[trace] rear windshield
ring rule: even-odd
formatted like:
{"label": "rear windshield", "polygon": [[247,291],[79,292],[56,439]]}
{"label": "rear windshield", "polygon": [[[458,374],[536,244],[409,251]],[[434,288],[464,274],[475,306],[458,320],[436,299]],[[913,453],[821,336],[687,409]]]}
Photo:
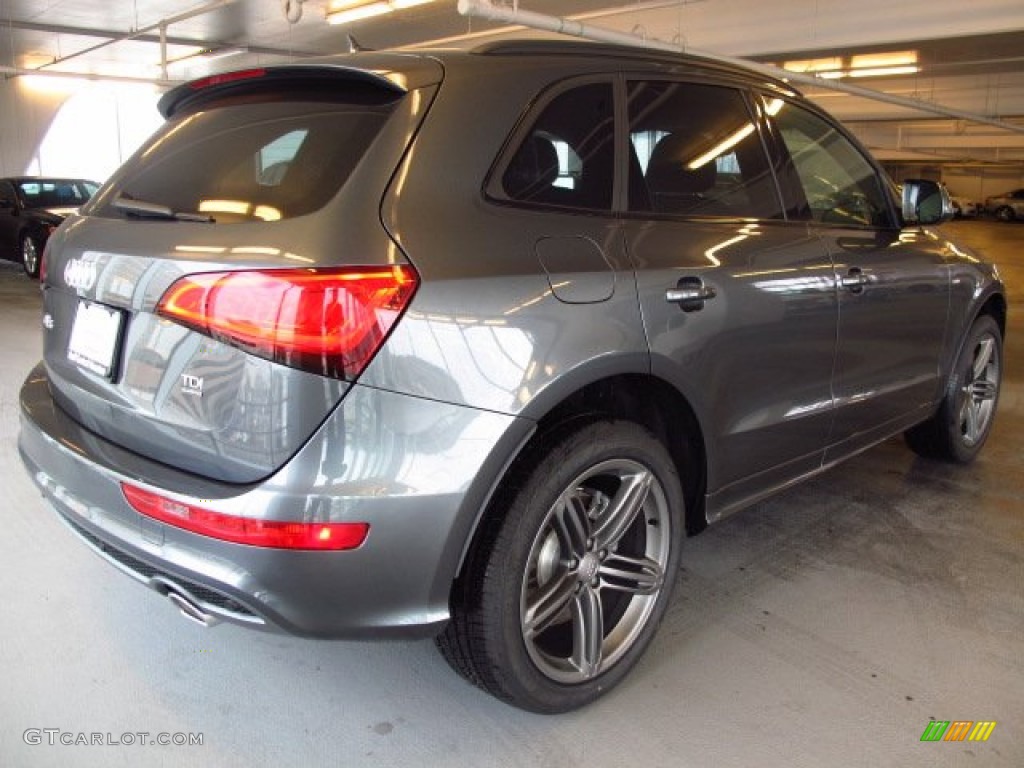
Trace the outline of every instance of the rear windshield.
{"label": "rear windshield", "polygon": [[91,214],[119,218],[125,214],[111,204],[118,197],[166,206],[176,212],[206,214],[219,224],[287,219],[317,211],[339,190],[379,132],[392,105],[343,104],[321,101],[270,100],[254,102],[248,99],[226,102],[172,118],[140,150],[115,177]]}

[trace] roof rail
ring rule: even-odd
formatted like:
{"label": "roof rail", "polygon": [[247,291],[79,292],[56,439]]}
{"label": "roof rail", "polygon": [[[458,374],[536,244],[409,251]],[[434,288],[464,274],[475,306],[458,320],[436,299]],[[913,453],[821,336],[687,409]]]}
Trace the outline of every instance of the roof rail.
{"label": "roof rail", "polygon": [[579,40],[549,40],[519,39],[484,43],[470,50],[471,54],[488,56],[507,55],[548,55],[585,56],[647,62],[655,62],[674,67],[698,67],[704,71],[711,71],[763,82],[768,81],[791,92],[795,90],[791,84],[749,68],[685,52],[675,52],[629,45]]}

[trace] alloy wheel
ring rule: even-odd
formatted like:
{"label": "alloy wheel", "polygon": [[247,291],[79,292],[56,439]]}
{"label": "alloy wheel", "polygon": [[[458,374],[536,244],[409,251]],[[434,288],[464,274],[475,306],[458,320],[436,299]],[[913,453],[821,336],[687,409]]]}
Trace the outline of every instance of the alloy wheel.
{"label": "alloy wheel", "polygon": [[647,624],[665,581],[673,534],[666,496],[654,473],[636,461],[621,459],[601,462],[582,473],[562,492],[546,516],[532,544],[521,589],[520,626],[528,656],[543,675],[559,683],[570,684],[590,680],[611,667],[629,651]]}
{"label": "alloy wheel", "polygon": [[964,445],[972,446],[985,436],[993,416],[1000,380],[999,359],[996,353],[997,343],[992,336],[987,334],[979,339],[974,351],[971,367],[968,373],[966,382],[961,389],[962,401],[959,413],[959,429]]}
{"label": "alloy wheel", "polygon": [[25,236],[22,242],[22,258],[24,270],[28,275],[33,276],[38,275],[39,263],[39,254],[34,239],[30,236]]}

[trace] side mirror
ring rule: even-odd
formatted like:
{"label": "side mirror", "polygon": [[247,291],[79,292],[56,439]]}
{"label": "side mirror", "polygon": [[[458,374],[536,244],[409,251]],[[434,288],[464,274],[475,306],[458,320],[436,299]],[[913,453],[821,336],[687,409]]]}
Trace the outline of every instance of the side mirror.
{"label": "side mirror", "polygon": [[919,179],[908,179],[903,182],[902,203],[902,213],[905,224],[911,224],[930,225],[939,224],[952,219],[954,213],[952,203],[947,190],[937,182]]}

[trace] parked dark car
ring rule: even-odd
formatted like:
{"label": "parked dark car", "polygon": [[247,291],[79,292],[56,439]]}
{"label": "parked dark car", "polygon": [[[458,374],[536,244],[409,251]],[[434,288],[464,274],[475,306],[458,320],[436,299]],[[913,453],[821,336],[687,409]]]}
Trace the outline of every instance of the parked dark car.
{"label": "parked dark car", "polygon": [[1024,188],[1014,190],[998,195],[986,198],[984,206],[985,213],[992,215],[998,220],[1008,222],[1020,218],[1024,218]]}
{"label": "parked dark car", "polygon": [[32,177],[0,178],[0,257],[13,261],[20,261],[29,277],[37,277],[44,248],[50,235],[69,213],[73,212],[90,199],[100,186],[96,183],[88,180]]}
{"label": "parked dark car", "polygon": [[901,194],[845,129],[781,81],[697,58],[591,44],[504,41],[467,52],[369,53],[216,75],[173,90],[160,101],[167,123],[53,239],[43,289],[44,359],[23,384],[20,451],[28,471],[66,525],[102,556],[204,625],[221,620],[315,637],[435,636],[445,658],[467,679],[520,708],[553,713],[587,704],[620,681],[648,647],[677,582],[684,536],[900,432],[923,455],[967,463],[989,436],[999,393],[1006,300],[996,269],[930,227],[952,216],[948,196],[935,182],[906,180]]}

